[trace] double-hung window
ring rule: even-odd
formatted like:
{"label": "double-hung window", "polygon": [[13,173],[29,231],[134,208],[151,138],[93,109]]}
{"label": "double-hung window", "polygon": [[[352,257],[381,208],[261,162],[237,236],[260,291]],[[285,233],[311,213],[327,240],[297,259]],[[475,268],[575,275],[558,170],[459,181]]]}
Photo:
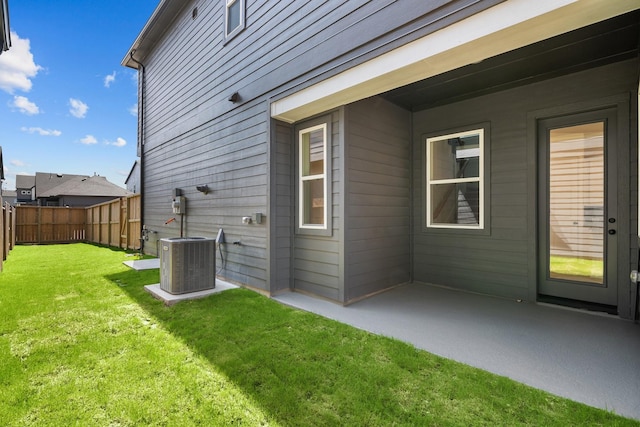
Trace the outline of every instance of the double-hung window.
{"label": "double-hung window", "polygon": [[225,38],[228,40],[244,29],[245,25],[245,0],[224,0],[226,5],[225,8]]}
{"label": "double-hung window", "polygon": [[302,129],[298,133],[298,187],[299,191],[298,198],[298,207],[299,229],[316,230],[328,230],[328,184],[327,179],[328,171],[328,138],[327,123],[317,125]]}
{"label": "double-hung window", "polygon": [[484,229],[484,129],[473,130],[426,138],[426,222],[428,228]]}

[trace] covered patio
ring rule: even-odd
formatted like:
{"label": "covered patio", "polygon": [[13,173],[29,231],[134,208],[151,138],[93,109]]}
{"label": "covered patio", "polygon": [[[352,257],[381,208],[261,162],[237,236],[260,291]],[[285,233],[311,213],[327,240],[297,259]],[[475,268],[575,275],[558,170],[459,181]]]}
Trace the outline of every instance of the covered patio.
{"label": "covered patio", "polygon": [[566,308],[552,305],[521,302],[465,292],[424,284],[415,283],[401,286],[345,307],[337,304],[295,292],[278,295],[275,299],[285,304],[352,325],[358,328],[408,342],[423,350],[501,375],[554,394],[640,420],[640,325],[611,315]]}

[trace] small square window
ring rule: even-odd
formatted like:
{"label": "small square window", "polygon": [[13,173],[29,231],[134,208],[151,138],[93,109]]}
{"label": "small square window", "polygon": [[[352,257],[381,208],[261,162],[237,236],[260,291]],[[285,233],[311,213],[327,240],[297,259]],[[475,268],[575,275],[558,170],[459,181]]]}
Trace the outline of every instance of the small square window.
{"label": "small square window", "polygon": [[245,25],[245,0],[225,0],[226,5],[225,10],[225,38],[229,39],[233,37],[243,29]]}
{"label": "small square window", "polygon": [[435,137],[426,139],[426,181],[427,227],[444,228],[484,229],[484,128],[474,130]]}

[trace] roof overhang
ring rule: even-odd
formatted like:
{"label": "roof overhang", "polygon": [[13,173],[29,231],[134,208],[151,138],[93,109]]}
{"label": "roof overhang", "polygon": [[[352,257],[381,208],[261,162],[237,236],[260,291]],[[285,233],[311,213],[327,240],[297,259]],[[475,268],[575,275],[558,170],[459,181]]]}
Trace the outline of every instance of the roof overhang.
{"label": "roof overhang", "polygon": [[136,69],[141,65],[135,61],[144,62],[148,54],[164,34],[167,29],[171,27],[171,23],[179,16],[180,11],[186,7],[190,2],[186,1],[161,0],[149,19],[121,62],[121,65]]}
{"label": "roof overhang", "polygon": [[509,0],[354,67],[313,85],[273,101],[271,105],[271,116],[276,119],[292,123],[328,110],[375,95],[449,71],[580,28],[635,10],[640,8],[637,0]]}
{"label": "roof overhang", "polygon": [[9,15],[8,3],[7,0],[0,0],[0,55],[3,51],[7,51],[11,46]]}

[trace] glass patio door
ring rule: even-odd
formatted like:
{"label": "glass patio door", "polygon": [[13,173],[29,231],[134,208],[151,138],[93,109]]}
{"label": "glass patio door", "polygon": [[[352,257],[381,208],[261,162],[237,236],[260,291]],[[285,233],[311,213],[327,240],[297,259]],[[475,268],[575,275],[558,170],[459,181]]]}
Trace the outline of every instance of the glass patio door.
{"label": "glass patio door", "polygon": [[538,294],[605,305],[615,305],[617,300],[616,276],[617,206],[617,185],[616,174],[614,110],[605,110],[539,121],[538,129],[540,154],[539,195],[539,275]]}

